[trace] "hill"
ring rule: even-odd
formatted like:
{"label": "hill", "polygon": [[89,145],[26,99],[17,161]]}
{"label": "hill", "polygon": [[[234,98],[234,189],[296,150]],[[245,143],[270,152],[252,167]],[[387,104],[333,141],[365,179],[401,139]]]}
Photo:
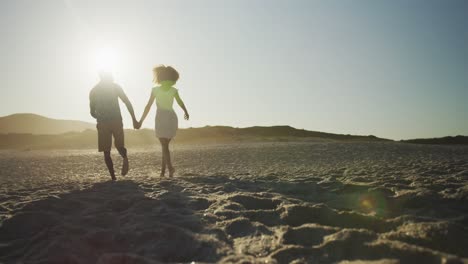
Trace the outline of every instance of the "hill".
{"label": "hill", "polygon": [[81,132],[88,129],[95,129],[95,124],[85,122],[81,121],[65,120],[53,119],[34,114],[22,113],[1,117],[0,118],[0,133],[3,134],[13,133],[18,134],[56,135],[68,132]]}
{"label": "hill", "polygon": [[432,138],[418,139],[402,140],[401,142],[407,143],[420,144],[427,144],[448,145],[468,145],[468,136],[463,136],[459,135],[454,137],[452,136],[443,137],[439,138]]}
{"label": "hill", "polygon": [[[363,136],[343,135],[311,131],[297,129],[287,126],[259,127],[237,128],[221,126],[181,129],[177,132],[177,136],[174,141],[177,144],[229,143],[248,142],[276,142],[281,141],[285,142],[324,141],[366,141],[377,142],[390,140],[378,138],[374,136]],[[96,148],[97,144],[97,132],[94,130],[86,130],[82,132],[74,132],[57,135],[8,134],[0,134],[0,149],[77,149]],[[125,138],[127,147],[153,147],[157,142],[153,130],[148,129],[134,130],[125,130]]]}
{"label": "hill", "polygon": [[351,141],[355,140],[366,141],[389,141],[386,139],[378,138],[372,135],[366,136],[337,134],[304,130],[305,129],[297,129],[290,126],[278,126],[264,127],[258,126],[243,128],[237,128],[226,126],[205,126],[207,127],[195,128],[189,128],[178,132],[178,137],[190,139],[191,138],[209,138],[213,139],[217,138],[222,139],[224,138],[258,140],[258,141],[269,140],[287,141],[292,139],[301,140],[314,139],[337,140],[344,140]]}

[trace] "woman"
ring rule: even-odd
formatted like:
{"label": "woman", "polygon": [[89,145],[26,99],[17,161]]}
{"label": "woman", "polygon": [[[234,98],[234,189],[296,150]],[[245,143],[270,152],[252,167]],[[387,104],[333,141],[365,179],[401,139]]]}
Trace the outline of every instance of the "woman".
{"label": "woman", "polygon": [[161,177],[165,177],[166,165],[168,169],[170,178],[174,175],[175,170],[172,165],[169,148],[169,144],[171,140],[176,134],[178,127],[178,119],[176,114],[173,109],[173,102],[176,98],[177,103],[184,111],[184,116],[185,120],[189,120],[189,114],[183,102],[178,93],[177,89],[173,87],[179,78],[179,73],[172,67],[163,65],[154,68],[153,71],[155,84],[158,84],[152,90],[150,97],[140,121],[139,120],[137,128],[141,127],[155,100],[157,109],[156,109],[155,132],[161,144],[162,150],[162,156]]}

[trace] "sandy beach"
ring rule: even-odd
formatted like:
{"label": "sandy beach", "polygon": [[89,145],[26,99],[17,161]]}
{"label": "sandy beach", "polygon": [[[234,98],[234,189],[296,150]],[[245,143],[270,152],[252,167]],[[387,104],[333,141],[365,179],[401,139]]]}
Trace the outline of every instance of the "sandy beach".
{"label": "sandy beach", "polygon": [[[94,150],[64,151],[0,151],[0,263],[202,263],[468,263],[468,146],[428,146],[397,143],[322,143],[267,143],[228,145],[176,146],[172,152],[176,170],[176,178],[159,178],[159,165],[161,154],[158,146],[147,150],[128,150],[132,168],[128,176],[111,183],[100,154]],[[119,168],[121,161],[114,150],[115,167]]]}

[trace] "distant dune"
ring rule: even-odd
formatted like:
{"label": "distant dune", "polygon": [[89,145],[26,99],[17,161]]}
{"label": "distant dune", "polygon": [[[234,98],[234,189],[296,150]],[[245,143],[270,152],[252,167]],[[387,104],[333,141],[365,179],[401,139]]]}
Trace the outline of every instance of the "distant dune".
{"label": "distant dune", "polygon": [[[79,121],[53,119],[34,114],[14,114],[0,118],[0,149],[83,149],[96,147],[97,138],[95,124]],[[264,127],[258,126],[243,128],[237,128],[226,126],[205,126],[207,127],[179,129],[174,143],[191,143],[195,144],[212,143],[259,142],[278,142],[331,141],[362,141],[373,142],[392,141],[371,135],[366,136],[343,134],[336,134],[298,129],[288,126],[278,126]],[[157,142],[153,130],[147,129],[138,130],[128,129],[126,133],[126,144],[131,147],[143,147],[152,146]],[[439,138],[400,140],[404,143],[427,144],[468,144],[468,136],[456,136]]]}
{"label": "distant dune", "polygon": [[0,134],[6,134],[11,133],[20,134],[55,135],[70,132],[81,132],[88,129],[95,129],[95,124],[85,122],[81,121],[65,120],[53,119],[34,114],[26,113],[21,113],[0,117]]}
{"label": "distant dune", "polygon": [[407,140],[403,140],[401,141],[407,143],[422,144],[427,144],[442,145],[440,144],[449,145],[468,145],[468,136],[464,136],[458,135],[459,136],[452,137],[452,136],[437,138],[414,139]]}
{"label": "distant dune", "polygon": [[[78,121],[57,120],[30,114],[17,114],[0,119],[0,149],[75,149],[96,148],[97,135],[94,124]],[[365,136],[345,135],[311,131],[284,126],[236,128],[225,126],[205,126],[207,127],[179,129],[175,143],[225,143],[248,142],[309,141],[390,141],[373,136]],[[153,130],[148,129],[136,130],[129,129],[125,131],[126,144],[131,147],[143,147],[152,146],[157,142]]]}
{"label": "distant dune", "polygon": [[[197,128],[179,129],[174,142],[178,144],[231,143],[250,142],[308,142],[306,141],[321,142],[328,141],[373,142],[390,141],[372,136],[362,136],[342,135],[300,130],[290,127],[260,127],[243,128],[221,127],[203,127]],[[97,144],[97,132],[94,130],[86,130],[82,132],[74,132],[57,135],[8,134],[0,134],[0,149],[79,149],[96,148]],[[126,145],[130,147],[152,147],[158,143],[153,131],[149,129],[135,130],[129,129],[125,131],[125,137]]]}

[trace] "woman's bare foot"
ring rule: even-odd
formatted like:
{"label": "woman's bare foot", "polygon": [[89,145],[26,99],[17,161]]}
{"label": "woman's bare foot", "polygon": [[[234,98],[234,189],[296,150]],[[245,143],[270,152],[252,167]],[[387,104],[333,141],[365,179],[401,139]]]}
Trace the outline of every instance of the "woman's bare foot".
{"label": "woman's bare foot", "polygon": [[174,167],[170,167],[169,170],[169,177],[173,177],[173,176],[175,172],[175,168]]}

